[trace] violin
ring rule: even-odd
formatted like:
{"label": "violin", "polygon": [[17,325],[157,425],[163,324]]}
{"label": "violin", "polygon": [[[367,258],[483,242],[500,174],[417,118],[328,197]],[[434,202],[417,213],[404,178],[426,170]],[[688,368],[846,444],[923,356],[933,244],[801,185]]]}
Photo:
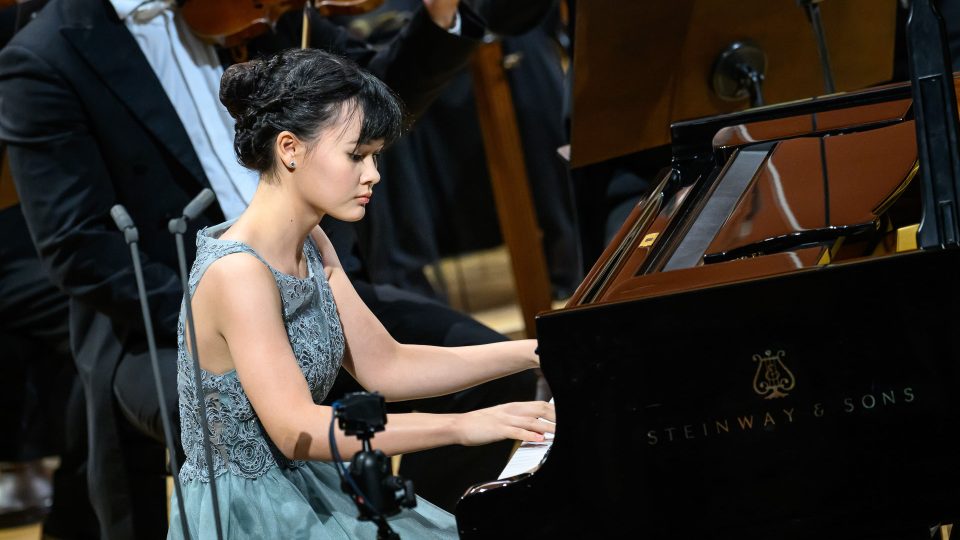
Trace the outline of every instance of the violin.
{"label": "violin", "polygon": [[180,12],[186,23],[200,38],[227,48],[237,47],[270,29],[283,14],[292,10],[304,10],[309,3],[321,16],[355,15],[372,11],[382,4],[384,0],[192,0],[188,0],[180,7]]}
{"label": "violin", "polygon": [[[26,4],[31,2],[33,0],[0,0],[0,9],[12,7],[21,4]],[[41,3],[40,7],[36,8],[37,10],[44,6]]]}

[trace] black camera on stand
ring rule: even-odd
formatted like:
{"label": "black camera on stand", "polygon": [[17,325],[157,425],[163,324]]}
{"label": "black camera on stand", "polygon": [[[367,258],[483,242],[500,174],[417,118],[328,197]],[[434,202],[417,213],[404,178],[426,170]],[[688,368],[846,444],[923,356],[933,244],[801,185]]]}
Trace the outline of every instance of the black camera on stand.
{"label": "black camera on stand", "polygon": [[[389,526],[385,518],[398,514],[403,508],[412,508],[417,504],[412,481],[392,475],[390,458],[381,451],[372,449],[370,442],[376,432],[383,431],[387,420],[383,395],[376,393],[357,392],[348,394],[333,404],[333,416],[330,427],[330,444],[336,467],[341,477],[341,489],[352,497],[359,510],[361,520],[375,521],[378,526],[378,539],[400,539]],[[362,441],[362,449],[354,455],[347,471],[337,449],[334,436],[333,419],[337,420],[340,427],[347,436],[355,436]]]}

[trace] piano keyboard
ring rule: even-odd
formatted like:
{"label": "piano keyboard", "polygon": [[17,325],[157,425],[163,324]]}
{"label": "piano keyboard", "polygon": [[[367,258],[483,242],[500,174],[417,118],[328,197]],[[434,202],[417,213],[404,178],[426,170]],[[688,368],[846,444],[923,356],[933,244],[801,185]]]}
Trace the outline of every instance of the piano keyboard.
{"label": "piano keyboard", "polygon": [[547,433],[545,442],[523,442],[513,455],[504,469],[501,473],[498,479],[504,479],[524,473],[528,472],[537,467],[545,458],[553,442],[553,434]]}
{"label": "piano keyboard", "polygon": [[[550,433],[545,433],[545,440],[542,442],[523,442],[510,459],[508,463],[497,480],[500,480],[521,474],[529,472],[539,466],[546,457],[553,442],[554,434]],[[555,401],[551,398],[550,402],[551,404]]]}

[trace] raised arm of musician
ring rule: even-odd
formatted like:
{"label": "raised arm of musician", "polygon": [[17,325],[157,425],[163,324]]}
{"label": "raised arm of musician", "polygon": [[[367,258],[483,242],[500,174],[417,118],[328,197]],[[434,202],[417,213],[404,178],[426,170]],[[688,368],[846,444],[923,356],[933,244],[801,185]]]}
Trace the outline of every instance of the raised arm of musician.
{"label": "raised arm of musician", "polygon": [[449,30],[454,28],[457,22],[458,12],[459,0],[423,0],[424,5],[434,23],[443,29]]}
{"label": "raised arm of musician", "polygon": [[[384,47],[374,47],[370,43],[356,38],[344,28],[320,15],[314,10],[310,10],[310,46],[350,57],[360,65],[376,74],[394,90],[403,102],[410,121],[415,120],[424,112],[451,79],[465,68],[475,48],[480,44],[485,32],[484,21],[465,3],[454,0],[424,0],[423,5],[413,11],[412,17],[399,34]],[[294,10],[281,17],[274,32],[268,32],[252,40],[249,47],[252,58],[260,52],[272,52],[291,47],[300,47],[302,16]]]}

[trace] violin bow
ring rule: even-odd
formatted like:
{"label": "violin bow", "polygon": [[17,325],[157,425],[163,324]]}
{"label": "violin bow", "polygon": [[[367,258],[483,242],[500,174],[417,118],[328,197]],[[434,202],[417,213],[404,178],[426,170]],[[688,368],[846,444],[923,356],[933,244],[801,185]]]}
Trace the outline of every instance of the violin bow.
{"label": "violin bow", "polygon": [[311,3],[309,1],[304,3],[302,21],[301,49],[305,49],[309,47],[309,31],[310,27],[309,18],[309,10]]}

